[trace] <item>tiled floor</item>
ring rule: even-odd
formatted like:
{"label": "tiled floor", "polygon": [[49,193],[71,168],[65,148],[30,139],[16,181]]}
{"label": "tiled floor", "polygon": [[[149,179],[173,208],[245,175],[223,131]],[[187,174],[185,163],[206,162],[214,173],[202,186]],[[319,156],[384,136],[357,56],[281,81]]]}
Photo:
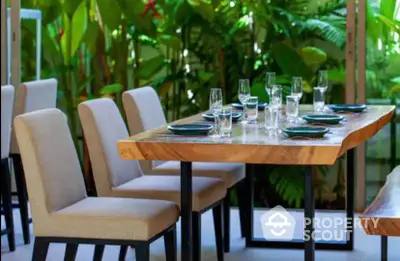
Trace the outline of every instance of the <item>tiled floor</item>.
{"label": "tiled floor", "polygon": [[[225,261],[292,261],[303,260],[303,251],[299,250],[254,249],[244,248],[244,239],[239,238],[239,224],[237,211],[232,209],[232,247],[231,252],[225,255]],[[380,238],[373,236],[366,236],[361,229],[355,229],[355,250],[350,252],[342,251],[317,251],[316,258],[317,261],[380,261]],[[17,232],[17,250],[10,254],[8,250],[6,237],[3,236],[1,242],[2,248],[1,261],[26,261],[31,260],[32,248],[32,243],[29,245],[23,245],[19,219],[19,213],[15,212],[15,220]],[[213,225],[211,212],[204,214],[202,219],[203,225],[202,251],[203,251],[202,261],[212,261],[216,260],[215,251]],[[400,261],[400,238],[389,238],[389,261]],[[164,254],[163,240],[158,240],[151,245],[151,261],[165,261]],[[51,244],[47,261],[62,261],[64,252],[65,246],[61,244]],[[93,246],[80,246],[76,261],[88,261],[92,259],[93,250]],[[118,256],[118,247],[107,247],[105,253],[103,261],[116,261]],[[263,235],[258,232],[259,228],[257,219],[263,212],[256,212],[255,223],[255,235]],[[133,250],[129,252],[126,260],[135,260]],[[302,222],[300,213],[294,213],[298,222]],[[178,248],[180,244],[179,234],[178,230]],[[316,216],[322,216],[326,214],[322,213]],[[4,223],[2,219],[2,228]]]}

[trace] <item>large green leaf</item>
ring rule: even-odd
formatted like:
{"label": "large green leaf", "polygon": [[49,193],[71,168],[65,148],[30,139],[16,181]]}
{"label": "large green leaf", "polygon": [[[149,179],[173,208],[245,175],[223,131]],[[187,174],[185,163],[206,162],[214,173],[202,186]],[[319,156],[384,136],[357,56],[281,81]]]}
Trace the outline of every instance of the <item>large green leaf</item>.
{"label": "large green leaf", "polygon": [[201,83],[203,84],[209,82],[215,74],[216,73],[210,72],[201,71],[200,73],[199,71],[199,78]]}
{"label": "large green leaf", "polygon": [[86,30],[87,16],[87,12],[86,5],[85,1],[82,1],[82,2],[76,10],[74,14],[73,13],[72,26],[72,48],[71,46],[72,51],[72,55],[74,54],[80,45]]}
{"label": "large green leaf", "polygon": [[122,12],[120,7],[115,0],[97,0],[97,2],[100,14],[103,21],[110,30],[115,30],[121,24],[122,18]]}
{"label": "large green leaf", "polygon": [[138,72],[140,78],[149,79],[155,75],[157,73],[167,64],[164,55],[159,55],[141,63],[139,67]]}
{"label": "large green leaf", "polygon": [[315,47],[312,47],[309,46],[301,48],[300,53],[304,61],[307,66],[319,66],[325,62],[326,62],[327,58],[327,54],[322,50]]}
{"label": "large green leaf", "polygon": [[110,95],[118,93],[122,91],[123,89],[122,85],[117,83],[114,84],[108,85],[107,85],[100,89],[99,93],[102,95]]}
{"label": "large green leaf", "polygon": [[303,60],[301,56],[297,53],[295,49],[286,44],[282,43],[277,43],[272,46],[272,54],[275,60],[278,64],[282,71],[287,75],[293,77],[297,76],[301,77],[306,80],[310,81],[313,76],[313,73]]}
{"label": "large green leaf", "polygon": [[[199,3],[195,4],[194,3],[193,9],[194,7],[195,12],[199,13],[205,20],[212,21],[214,18],[214,9],[211,3],[206,3],[202,1],[194,1]],[[193,3],[193,0],[192,1]]]}
{"label": "large green leaf", "polygon": [[86,0],[63,0],[63,9],[66,14],[71,18],[74,14],[80,5],[84,4],[85,5]]}
{"label": "large green leaf", "polygon": [[392,93],[396,93],[400,94],[400,84],[398,84],[394,86],[389,90],[390,95]]}
{"label": "large green leaf", "polygon": [[397,23],[396,25],[395,21],[394,21],[390,19],[385,16],[381,15],[378,15],[377,18],[387,26],[390,30],[394,31],[399,34],[400,34],[400,25]]}
{"label": "large green leaf", "polygon": [[161,36],[159,40],[161,44],[163,44],[171,48],[176,51],[179,51],[181,46],[181,42],[179,38],[175,36],[165,34]]}
{"label": "large green leaf", "polygon": [[[63,36],[61,39],[62,50],[65,62],[66,61],[70,60],[74,55],[81,43],[83,36],[85,32],[85,25],[87,17],[86,12],[86,3],[83,1],[76,10],[71,19],[68,15],[64,14],[64,29],[65,31]],[[68,49],[69,44],[71,49]],[[68,55],[69,50],[70,53]]]}
{"label": "large green leaf", "polygon": [[97,22],[89,22],[85,33],[83,37],[82,42],[86,44],[86,46],[90,52],[94,53],[96,48],[96,41],[100,28]]}

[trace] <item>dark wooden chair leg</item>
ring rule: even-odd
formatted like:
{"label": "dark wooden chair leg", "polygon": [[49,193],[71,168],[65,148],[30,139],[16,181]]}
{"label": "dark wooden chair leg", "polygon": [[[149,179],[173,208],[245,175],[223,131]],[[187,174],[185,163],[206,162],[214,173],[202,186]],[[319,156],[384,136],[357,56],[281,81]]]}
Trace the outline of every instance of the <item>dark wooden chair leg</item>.
{"label": "dark wooden chair leg", "polygon": [[241,234],[242,238],[246,237],[246,232],[247,234],[245,223],[246,225],[246,211],[245,213],[246,205],[245,207],[246,201],[246,189],[244,180],[242,181],[241,181],[236,185],[236,189],[238,198],[238,202],[239,212],[240,222]]}
{"label": "dark wooden chair leg", "polygon": [[227,193],[223,201],[223,221],[224,239],[225,239],[224,244],[224,252],[230,252],[230,196],[232,188],[228,189]]}
{"label": "dark wooden chair leg", "polygon": [[138,245],[135,245],[135,249],[136,261],[149,261],[150,259],[150,248],[149,243],[146,242]]}
{"label": "dark wooden chair leg", "polygon": [[173,228],[164,235],[164,243],[165,247],[166,261],[177,261],[177,244],[176,227],[174,226]]}
{"label": "dark wooden chair leg", "polygon": [[381,236],[381,261],[388,261],[388,237],[386,236]]}
{"label": "dark wooden chair leg", "polygon": [[96,245],[95,248],[94,254],[93,261],[100,261],[102,260],[105,248],[105,246],[103,245]]}
{"label": "dark wooden chair leg", "polygon": [[76,257],[79,245],[77,244],[70,244],[70,243],[66,245],[66,249],[65,254],[64,261],[74,261]]}
{"label": "dark wooden chair leg", "polygon": [[39,237],[38,236],[35,240],[34,244],[34,248],[33,252],[32,261],[46,261],[47,254],[50,242]]}
{"label": "dark wooden chair leg", "polygon": [[1,160],[1,174],[0,172],[1,179],[0,184],[3,203],[3,211],[5,219],[7,234],[8,241],[9,245],[9,248],[11,252],[15,251],[15,234],[13,216],[12,207],[11,184],[11,178],[9,168],[9,163],[8,158]]}
{"label": "dark wooden chair leg", "polygon": [[121,246],[119,254],[119,256],[118,260],[120,261],[124,261],[126,257],[126,256],[129,246],[123,245],[125,246]]}
{"label": "dark wooden chair leg", "polygon": [[25,177],[21,157],[18,153],[13,156],[13,162],[15,177],[17,193],[19,205],[20,214],[21,218],[21,224],[23,233],[24,243],[26,244],[30,244],[30,231],[29,226],[30,218],[29,220],[28,201],[28,196]]}
{"label": "dark wooden chair leg", "polygon": [[193,212],[192,217],[192,223],[193,243],[193,261],[200,261],[201,259],[201,214],[197,212]]}
{"label": "dark wooden chair leg", "polygon": [[224,248],[223,225],[223,204],[219,204],[213,208],[213,214],[215,233],[216,240],[217,254],[217,260],[220,261],[224,261]]}

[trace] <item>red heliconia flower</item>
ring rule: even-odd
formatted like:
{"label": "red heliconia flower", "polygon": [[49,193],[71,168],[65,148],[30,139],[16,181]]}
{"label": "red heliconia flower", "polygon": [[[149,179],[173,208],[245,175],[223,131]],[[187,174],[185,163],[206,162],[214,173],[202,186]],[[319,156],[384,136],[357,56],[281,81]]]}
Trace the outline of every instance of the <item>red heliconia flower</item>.
{"label": "red heliconia flower", "polygon": [[58,41],[62,41],[61,40],[65,32],[63,29],[59,29],[59,33],[57,37],[56,35],[56,40]]}
{"label": "red heliconia flower", "polygon": [[150,10],[152,11],[151,16],[151,17],[156,18],[160,18],[161,16],[158,11],[156,7],[156,0],[148,0],[148,1],[142,14],[142,19],[147,15]]}

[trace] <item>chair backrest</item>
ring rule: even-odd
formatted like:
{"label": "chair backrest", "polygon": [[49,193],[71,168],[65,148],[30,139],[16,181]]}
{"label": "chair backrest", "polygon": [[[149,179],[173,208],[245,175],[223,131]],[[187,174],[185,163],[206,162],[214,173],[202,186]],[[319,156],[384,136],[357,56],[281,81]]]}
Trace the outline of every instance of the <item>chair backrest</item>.
{"label": "chair backrest", "polygon": [[[135,135],[142,132],[157,128],[163,125],[167,124],[166,120],[160,100],[155,90],[151,87],[143,87],[125,92],[123,94],[123,104],[127,119],[131,135]],[[161,161],[152,163],[152,161],[140,161],[140,164],[144,172],[151,171],[152,167],[157,165],[161,163]]]}
{"label": "chair backrest", "polygon": [[[56,108],[57,90],[57,79],[48,79],[46,80],[41,80],[23,83],[17,88],[15,101],[14,106],[14,111],[13,118],[21,114],[38,110],[49,108]],[[16,140],[14,131],[12,132],[11,147],[11,153],[15,154],[19,154],[19,149],[18,144]]]}
{"label": "chair backrest", "polygon": [[14,99],[14,87],[10,85],[6,86],[1,86],[1,159],[8,158],[10,151],[11,128],[12,122],[13,107]]}
{"label": "chair backrest", "polygon": [[14,121],[14,127],[20,151],[26,178],[31,208],[34,222],[34,226],[45,226],[44,222],[48,219],[49,214],[69,206],[87,197],[83,176],[76,151],[65,115],[58,109],[52,108],[31,112],[17,116]]}
{"label": "chair backrest", "polygon": [[108,98],[101,98],[81,103],[78,107],[79,115],[89,153],[96,185],[96,189],[99,196],[110,196],[112,188],[123,184],[133,179],[142,175],[140,167],[137,161],[127,161],[120,158],[117,145],[118,140],[126,138],[129,136],[127,128],[118,108],[114,101]]}

